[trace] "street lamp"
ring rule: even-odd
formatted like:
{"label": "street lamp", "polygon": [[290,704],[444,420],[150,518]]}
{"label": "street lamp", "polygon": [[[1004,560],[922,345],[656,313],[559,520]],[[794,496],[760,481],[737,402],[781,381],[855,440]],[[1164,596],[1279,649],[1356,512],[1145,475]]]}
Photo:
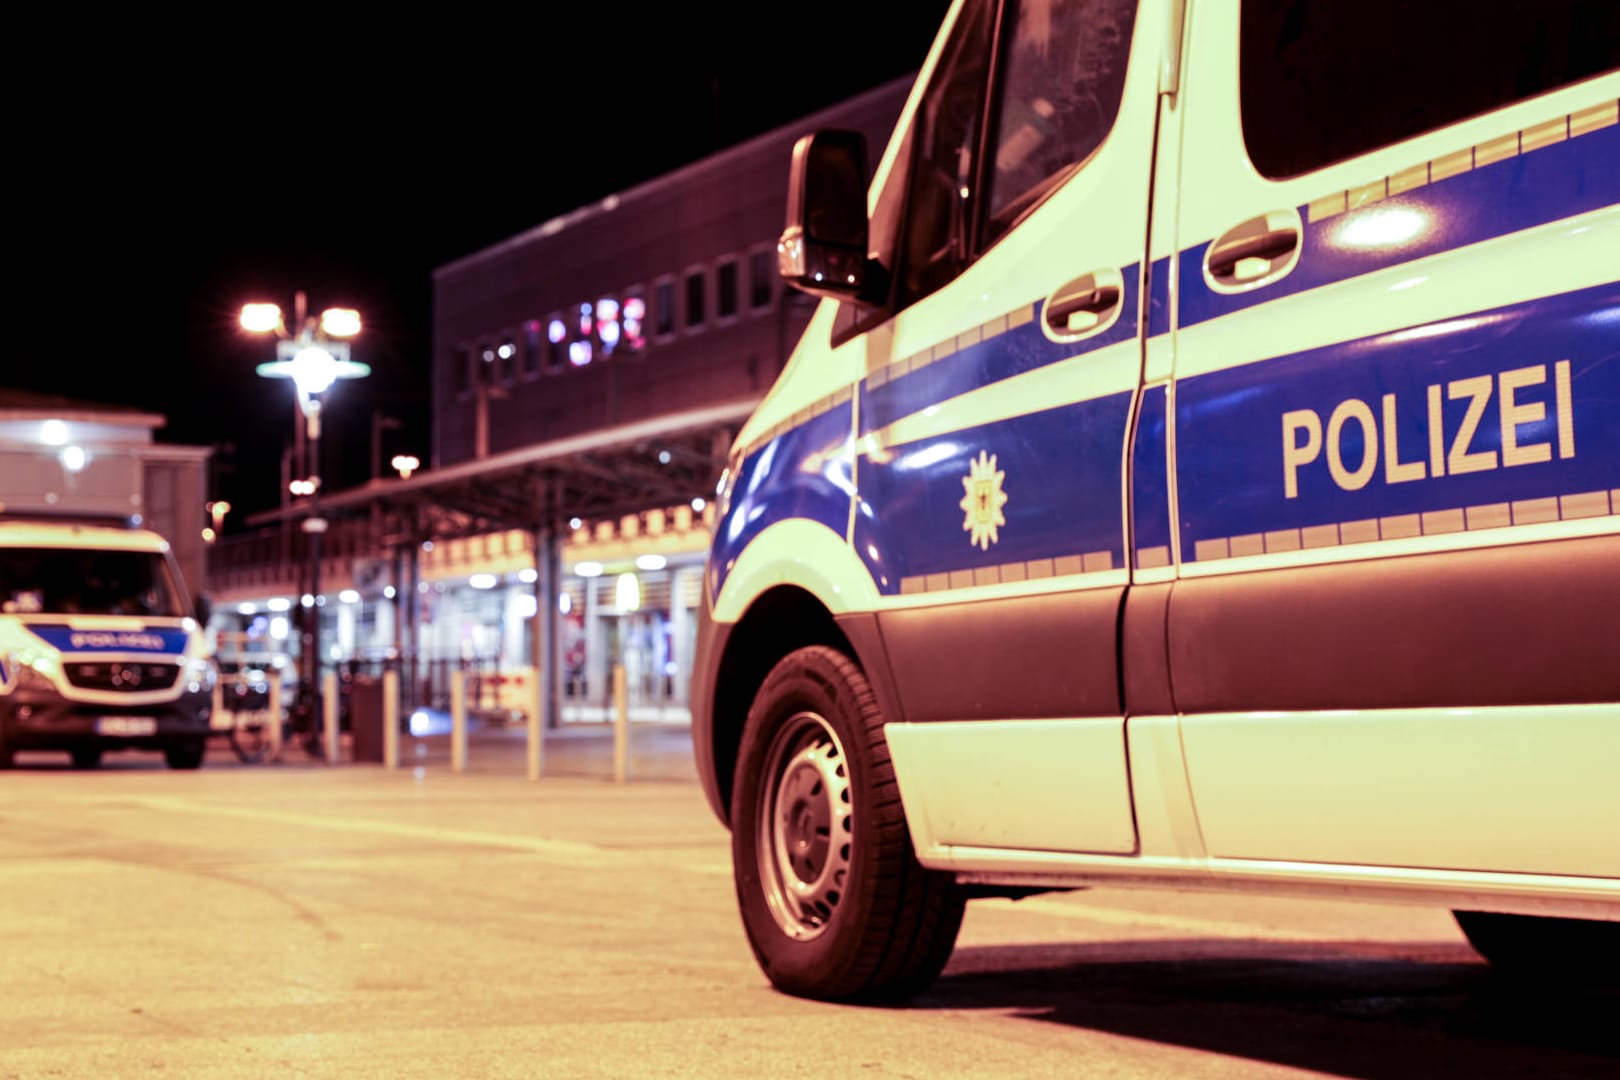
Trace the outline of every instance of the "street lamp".
{"label": "street lamp", "polygon": [[276,334],[276,360],[257,365],[257,374],[270,378],[289,378],[294,384],[303,423],[296,428],[307,454],[301,486],[310,499],[310,513],[301,526],[309,538],[310,564],[310,594],[314,601],[308,609],[303,637],[302,662],[305,693],[301,695],[301,707],[308,707],[311,726],[321,713],[319,616],[321,537],[328,525],[319,510],[320,475],[319,446],[322,399],[336,381],[369,375],[369,366],[350,359],[348,339],[361,332],[360,313],[350,308],[328,308],[318,318],[307,314],[305,292],[297,291],[292,321],[288,323],[278,305],[265,303],[244,304],[239,323],[248,332]]}
{"label": "street lamp", "polygon": [[213,543],[222,532],[223,519],[232,509],[230,502],[223,500],[216,500],[205,503],[205,510],[210,516],[213,525],[204,529],[203,534],[206,542]]}

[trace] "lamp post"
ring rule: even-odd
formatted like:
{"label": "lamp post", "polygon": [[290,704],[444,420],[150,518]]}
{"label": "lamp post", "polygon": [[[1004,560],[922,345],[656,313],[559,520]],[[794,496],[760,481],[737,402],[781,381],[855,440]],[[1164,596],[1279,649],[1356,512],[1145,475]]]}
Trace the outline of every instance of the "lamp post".
{"label": "lamp post", "polygon": [[205,510],[210,516],[213,525],[204,529],[204,538],[206,542],[213,543],[222,532],[223,520],[232,508],[230,502],[223,500],[217,500],[205,503]]}
{"label": "lamp post", "polygon": [[296,429],[307,449],[303,476],[294,481],[300,493],[308,495],[310,513],[301,526],[309,538],[309,600],[302,637],[300,709],[307,710],[312,731],[315,717],[321,715],[319,604],[321,592],[321,538],[328,524],[320,514],[320,420],[323,397],[337,380],[368,376],[370,366],[351,360],[348,340],[361,330],[360,313],[350,308],[328,308],[318,318],[307,314],[305,293],[297,291],[292,321],[288,324],[277,304],[247,303],[241,310],[240,325],[249,332],[276,335],[276,360],[257,365],[259,376],[293,380],[302,422]]}

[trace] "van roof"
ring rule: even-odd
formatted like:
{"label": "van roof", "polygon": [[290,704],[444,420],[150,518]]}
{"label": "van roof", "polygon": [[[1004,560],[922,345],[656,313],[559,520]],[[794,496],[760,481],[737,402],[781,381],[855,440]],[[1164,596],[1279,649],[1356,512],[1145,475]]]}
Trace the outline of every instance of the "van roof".
{"label": "van roof", "polygon": [[167,541],[151,530],[112,527],[68,522],[56,523],[33,521],[7,521],[0,518],[0,547],[32,547],[86,549],[107,549],[162,552],[168,548]]}

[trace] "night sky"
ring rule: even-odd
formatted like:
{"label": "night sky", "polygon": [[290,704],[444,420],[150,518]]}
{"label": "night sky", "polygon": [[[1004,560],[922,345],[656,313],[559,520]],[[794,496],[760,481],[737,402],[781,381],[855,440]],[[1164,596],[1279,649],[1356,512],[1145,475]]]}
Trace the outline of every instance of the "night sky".
{"label": "night sky", "polygon": [[91,36],[66,26],[39,48],[61,79],[12,97],[11,174],[22,194],[11,196],[14,334],[0,356],[0,386],[138,408],[168,417],[158,441],[216,447],[212,495],[233,502],[227,533],[279,500],[279,458],[295,423],[291,384],[256,377],[254,366],[274,357],[270,340],[245,337],[234,322],[242,302],[264,298],[290,309],[296,289],[307,292],[311,308],[355,306],[367,325],[352,354],[372,366],[372,376],[333,391],[325,434],[329,491],[367,479],[373,411],[401,420],[403,428],[385,432],[384,457],[410,451],[427,460],[432,269],[916,69],[948,3],[827,1],[800,8],[743,3],[592,6],[565,15],[539,4],[534,14],[480,19],[432,9],[432,19],[367,26],[323,11],[298,24],[289,10],[275,22],[166,27],[148,22],[99,26]]}

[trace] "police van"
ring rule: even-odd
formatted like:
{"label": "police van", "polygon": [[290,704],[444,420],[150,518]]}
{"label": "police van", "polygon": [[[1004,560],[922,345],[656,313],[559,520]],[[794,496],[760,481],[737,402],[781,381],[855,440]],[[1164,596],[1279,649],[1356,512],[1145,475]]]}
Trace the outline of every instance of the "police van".
{"label": "police van", "polygon": [[77,768],[97,767],[106,751],[161,750],[169,768],[196,769],[205,758],[216,669],[205,634],[207,602],[192,603],[166,539],[146,529],[64,520],[28,520],[0,513],[0,769],[12,766],[18,750],[66,751]]}
{"label": "police van", "polygon": [[761,968],[781,990],[824,999],[901,999],[927,986],[949,958],[967,899],[1100,885],[1243,890],[1422,903],[1450,909],[1477,950],[1504,966],[1613,965],[1620,956],[1620,32],[1615,5],[1565,1],[1501,6],[1236,0],[955,0],[885,148],[843,131],[816,132],[795,146],[779,263],[788,282],[823,299],[780,377],[737,437],[719,491],[694,692],[694,747],[707,800],[730,829],[740,916]]}

